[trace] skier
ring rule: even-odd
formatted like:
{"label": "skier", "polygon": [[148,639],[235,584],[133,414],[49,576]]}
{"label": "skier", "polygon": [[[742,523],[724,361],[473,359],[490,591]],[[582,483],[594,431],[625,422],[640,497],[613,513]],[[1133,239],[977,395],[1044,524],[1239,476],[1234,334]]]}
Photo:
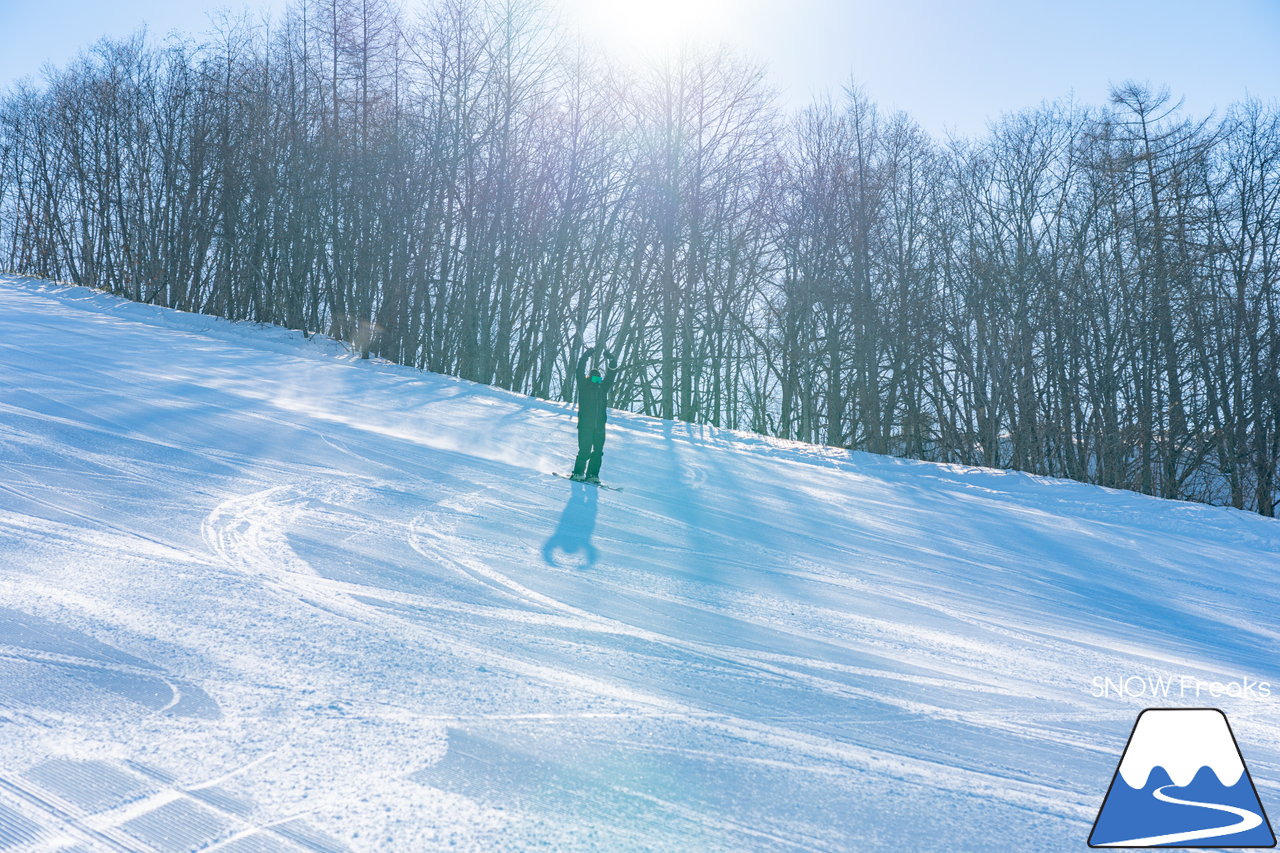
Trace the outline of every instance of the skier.
{"label": "skier", "polygon": [[615,356],[607,348],[603,351],[608,367],[603,375],[598,367],[593,367],[587,373],[587,363],[597,348],[593,346],[585,351],[578,360],[576,372],[579,408],[578,419],[578,441],[579,449],[571,478],[599,485],[599,470],[601,465],[605,436],[607,412],[606,406],[608,393],[613,381],[616,364]]}

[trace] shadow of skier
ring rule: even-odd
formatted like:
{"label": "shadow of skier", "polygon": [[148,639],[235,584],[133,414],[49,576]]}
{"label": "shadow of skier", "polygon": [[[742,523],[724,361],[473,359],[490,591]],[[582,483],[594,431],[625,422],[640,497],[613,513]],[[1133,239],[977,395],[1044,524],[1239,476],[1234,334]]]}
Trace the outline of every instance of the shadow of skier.
{"label": "shadow of skier", "polygon": [[598,488],[583,483],[573,482],[570,498],[563,511],[556,529],[543,545],[542,554],[545,562],[550,565],[560,567],[556,560],[556,551],[566,556],[581,553],[584,561],[579,567],[586,568],[595,564],[599,552],[590,540],[594,530],[598,506]]}

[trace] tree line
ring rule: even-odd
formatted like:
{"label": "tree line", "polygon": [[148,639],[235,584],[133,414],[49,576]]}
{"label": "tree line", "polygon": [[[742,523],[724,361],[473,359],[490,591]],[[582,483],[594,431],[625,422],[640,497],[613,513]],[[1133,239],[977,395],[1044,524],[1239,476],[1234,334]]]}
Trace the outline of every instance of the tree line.
{"label": "tree line", "polygon": [[1114,86],[1104,107],[1058,102],[1001,117],[982,138],[934,140],[904,113],[884,113],[856,86],[793,113],[781,111],[762,67],[726,50],[687,50],[641,68],[620,66],[566,33],[540,5],[524,1],[441,0],[412,18],[389,0],[299,0],[272,25],[225,17],[208,39],[106,40],[38,83],[21,82],[0,96],[0,266],[170,307],[330,334],[365,354],[543,397],[572,397],[571,367],[586,343],[606,340],[621,359],[613,405],[665,417],[913,458],[1014,469],[1276,514],[1280,452],[1280,114],[1275,103],[1240,102],[1209,118],[1188,117],[1167,92],[1131,82]]}

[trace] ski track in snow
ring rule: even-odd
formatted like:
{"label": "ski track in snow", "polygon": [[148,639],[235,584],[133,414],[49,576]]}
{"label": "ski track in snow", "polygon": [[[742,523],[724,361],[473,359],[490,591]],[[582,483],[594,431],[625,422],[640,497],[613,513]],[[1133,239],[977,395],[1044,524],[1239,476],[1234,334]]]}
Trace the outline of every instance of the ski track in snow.
{"label": "ski track in snow", "polygon": [[[351,356],[331,341],[128,303],[78,288],[0,276],[0,760],[0,849],[188,850],[490,849],[1079,850],[1134,716],[1146,701],[1091,697],[1092,677],[1184,673],[1212,680],[1276,680],[1279,531],[1274,520],[1013,473],[875,457],[619,413],[611,417],[606,474],[626,491],[609,493],[545,476],[573,454],[572,408]],[[1266,800],[1280,747],[1268,702],[1224,700]]]}

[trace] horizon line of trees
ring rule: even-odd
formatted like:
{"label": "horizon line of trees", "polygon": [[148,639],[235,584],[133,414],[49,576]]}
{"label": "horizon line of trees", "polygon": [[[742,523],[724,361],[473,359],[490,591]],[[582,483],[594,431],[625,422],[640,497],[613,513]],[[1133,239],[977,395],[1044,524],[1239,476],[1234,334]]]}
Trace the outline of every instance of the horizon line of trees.
{"label": "horizon line of trees", "polygon": [[0,268],[101,288],[142,302],[328,334],[366,354],[543,397],[571,398],[573,361],[591,340],[607,341],[621,361],[613,405],[649,414],[912,458],[1014,469],[1276,515],[1280,455],[1280,111],[1276,105],[1247,100],[1209,118],[1186,117],[1168,94],[1134,82],[1115,86],[1105,108],[1056,103],[1001,117],[983,138],[934,140],[904,113],[884,114],[857,87],[786,116],[758,66],[726,51],[685,51],[642,69],[620,67],[567,35],[543,6],[523,0],[439,0],[412,19],[390,0],[297,0],[274,25],[227,18],[207,41],[104,40],[70,64],[0,95]]}

